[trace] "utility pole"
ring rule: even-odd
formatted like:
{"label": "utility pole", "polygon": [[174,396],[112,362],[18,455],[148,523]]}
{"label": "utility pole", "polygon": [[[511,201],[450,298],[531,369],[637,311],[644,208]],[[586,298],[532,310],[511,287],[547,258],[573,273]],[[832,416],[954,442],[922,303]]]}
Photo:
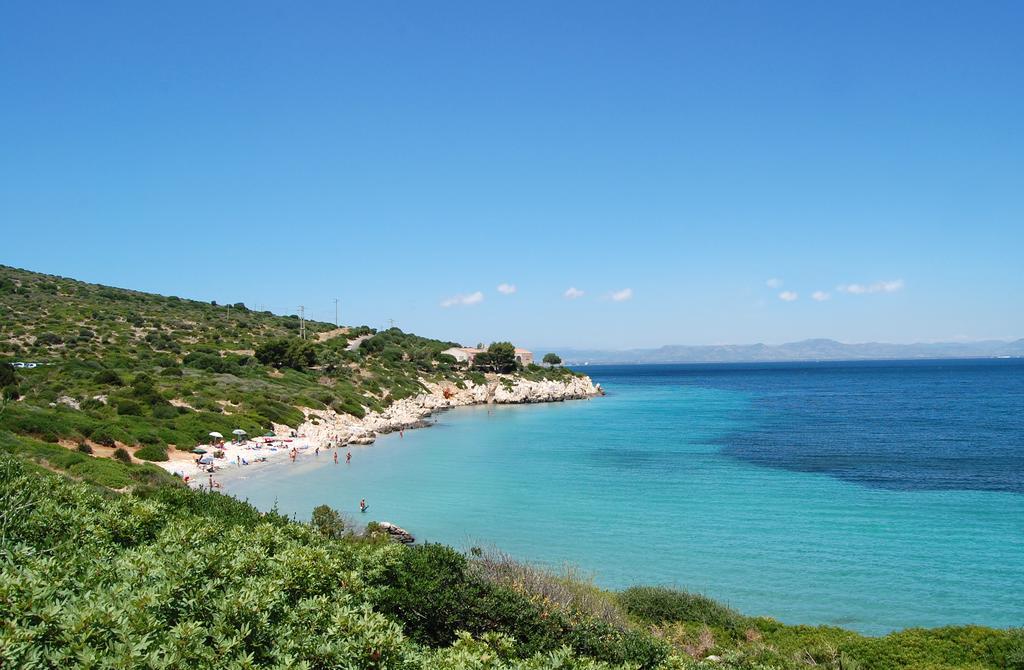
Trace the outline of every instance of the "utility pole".
{"label": "utility pole", "polygon": [[299,309],[300,326],[300,339],[306,339],[305,334],[304,311],[304,306],[300,305],[298,309]]}
{"label": "utility pole", "polygon": [[340,327],[339,326],[338,306],[339,302],[338,298],[334,298],[335,310],[335,316],[336,328]]}
{"label": "utility pole", "polygon": [[394,328],[395,326],[395,320],[393,319],[388,319],[389,327],[390,328]]}

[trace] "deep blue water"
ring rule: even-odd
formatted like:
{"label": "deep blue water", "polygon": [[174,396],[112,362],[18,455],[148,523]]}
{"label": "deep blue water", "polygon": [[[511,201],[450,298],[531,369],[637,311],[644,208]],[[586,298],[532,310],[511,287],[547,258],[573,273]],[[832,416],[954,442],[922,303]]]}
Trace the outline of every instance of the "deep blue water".
{"label": "deep blue water", "polygon": [[607,398],[543,405],[460,409],[440,415],[433,428],[382,437],[374,446],[354,448],[352,465],[332,465],[329,453],[297,463],[243,471],[246,478],[229,483],[230,490],[266,509],[276,502],[282,510],[305,518],[321,502],[352,512],[363,496],[370,501],[372,518],[397,522],[421,538],[463,546],[485,543],[551,566],[571,562],[610,588],[639,583],[666,583],[704,592],[749,613],[769,615],[793,623],[831,623],[875,634],[902,627],[970,623],[1004,626],[1024,625],[1024,360],[657,366],[589,366],[585,371],[609,390]]}
{"label": "deep blue water", "polygon": [[760,465],[804,472],[821,473],[864,485],[895,489],[970,489],[1024,493],[1024,360],[982,360],[700,365],[608,366],[597,369],[594,376],[617,382],[652,384],[677,383],[751,394],[751,401],[738,428],[716,440],[723,448],[722,453]]}

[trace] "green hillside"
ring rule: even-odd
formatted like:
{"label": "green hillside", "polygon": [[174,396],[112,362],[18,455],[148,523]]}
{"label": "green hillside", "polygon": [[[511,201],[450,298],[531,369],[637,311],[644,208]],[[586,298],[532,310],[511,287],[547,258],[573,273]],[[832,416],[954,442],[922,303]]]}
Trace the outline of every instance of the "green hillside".
{"label": "green hillside", "polygon": [[[10,400],[0,420],[0,428],[52,442],[59,439],[103,445],[147,445],[140,457],[160,460],[168,444],[189,450],[213,429],[226,434],[239,427],[256,436],[271,428],[272,422],[294,426],[304,418],[299,408],[330,409],[359,417],[424,390],[419,379],[461,385],[468,376],[480,381],[483,377],[440,352],[456,344],[423,338],[394,329],[379,332],[367,327],[335,328],[334,324],[305,321],[305,339],[300,339],[300,317],[252,311],[242,304],[222,305],[102,286],[0,266],[0,361],[37,364],[15,370],[16,379],[0,380]],[[534,379],[574,374],[565,369],[532,367],[517,373]]]}

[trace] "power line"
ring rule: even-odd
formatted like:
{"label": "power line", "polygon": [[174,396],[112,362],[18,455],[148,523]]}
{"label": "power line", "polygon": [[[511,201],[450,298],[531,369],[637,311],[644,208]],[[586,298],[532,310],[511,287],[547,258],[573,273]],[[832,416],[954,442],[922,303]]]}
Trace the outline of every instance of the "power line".
{"label": "power line", "polygon": [[306,338],[304,306],[301,305],[297,308],[299,309],[300,327],[300,338],[304,340]]}

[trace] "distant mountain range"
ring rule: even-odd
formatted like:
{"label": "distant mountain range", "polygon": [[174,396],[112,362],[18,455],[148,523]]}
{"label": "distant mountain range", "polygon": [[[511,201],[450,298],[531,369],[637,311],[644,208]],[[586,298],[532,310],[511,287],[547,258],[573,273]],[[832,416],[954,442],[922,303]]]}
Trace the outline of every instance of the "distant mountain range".
{"label": "distant mountain range", "polygon": [[810,339],[779,345],[752,344],[748,345],[669,345],[651,349],[609,350],[557,349],[566,364],[575,365],[586,363],[701,363],[845,360],[871,360],[1018,357],[1024,357],[1024,338],[1013,341],[991,340],[967,342],[923,343],[906,344],[870,343],[849,344],[827,339]]}

